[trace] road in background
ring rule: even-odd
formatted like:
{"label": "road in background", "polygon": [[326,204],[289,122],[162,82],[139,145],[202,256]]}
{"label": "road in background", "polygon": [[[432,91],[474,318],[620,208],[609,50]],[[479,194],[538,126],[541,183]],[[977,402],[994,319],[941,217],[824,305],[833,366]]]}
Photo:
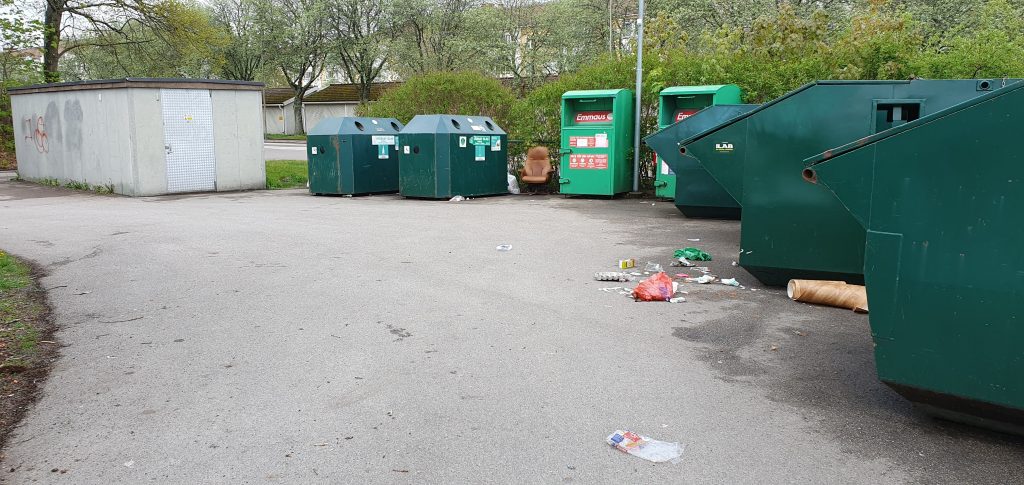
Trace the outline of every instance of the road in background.
{"label": "road in background", "polygon": [[265,160],[306,160],[306,156],[305,152],[306,148],[305,142],[301,141],[292,142],[278,141],[271,142],[266,140],[263,145]]}

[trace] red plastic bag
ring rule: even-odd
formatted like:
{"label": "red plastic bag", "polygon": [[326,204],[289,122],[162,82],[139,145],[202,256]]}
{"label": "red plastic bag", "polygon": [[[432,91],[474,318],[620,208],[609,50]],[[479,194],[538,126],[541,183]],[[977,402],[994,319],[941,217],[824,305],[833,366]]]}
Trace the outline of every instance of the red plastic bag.
{"label": "red plastic bag", "polygon": [[667,301],[671,299],[673,295],[673,281],[665,272],[660,272],[640,282],[638,286],[633,291],[632,295],[636,301]]}

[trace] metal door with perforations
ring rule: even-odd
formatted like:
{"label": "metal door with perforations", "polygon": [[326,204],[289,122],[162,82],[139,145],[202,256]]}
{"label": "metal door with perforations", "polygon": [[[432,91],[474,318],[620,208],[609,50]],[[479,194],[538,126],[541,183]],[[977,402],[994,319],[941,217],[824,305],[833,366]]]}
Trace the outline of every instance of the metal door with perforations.
{"label": "metal door with perforations", "polygon": [[164,134],[164,144],[167,173],[167,192],[189,192],[210,191],[216,189],[216,163],[214,151],[214,142],[211,99],[209,90],[185,89],[161,89],[160,94]]}

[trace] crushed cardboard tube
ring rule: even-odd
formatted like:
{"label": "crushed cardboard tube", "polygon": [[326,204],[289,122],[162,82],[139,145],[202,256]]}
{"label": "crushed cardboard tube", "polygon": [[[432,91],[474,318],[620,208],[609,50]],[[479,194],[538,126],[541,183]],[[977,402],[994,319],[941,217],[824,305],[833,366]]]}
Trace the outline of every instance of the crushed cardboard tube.
{"label": "crushed cardboard tube", "polygon": [[787,286],[787,294],[790,299],[801,302],[817,304],[849,309],[859,313],[868,313],[868,304],[865,287],[860,285],[852,285],[842,281],[806,280],[792,279]]}

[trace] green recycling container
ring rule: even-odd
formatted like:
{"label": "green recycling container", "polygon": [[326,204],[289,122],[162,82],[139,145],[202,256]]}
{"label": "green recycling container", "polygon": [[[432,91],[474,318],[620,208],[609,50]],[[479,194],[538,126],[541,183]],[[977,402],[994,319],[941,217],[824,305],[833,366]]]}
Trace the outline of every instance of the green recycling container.
{"label": "green recycling container", "polygon": [[508,167],[507,134],[490,117],[455,115],[416,115],[399,133],[399,192],[404,197],[437,199],[457,196],[477,196],[506,194],[508,190]]}
{"label": "green recycling container", "polygon": [[1011,141],[1024,127],[1024,83],[1015,83],[905,125],[829,151],[809,160],[803,179],[818,183],[805,185],[835,197],[866,232],[865,275],[878,377],[911,401],[940,416],[1024,435],[1024,251],[1024,224],[1024,153]]}
{"label": "green recycling container", "polygon": [[677,208],[687,217],[702,218],[739,219],[741,213],[739,204],[694,158],[681,155],[679,142],[713,129],[734,118],[755,109],[759,105],[712,105],[645,138],[644,142],[657,153],[663,164],[667,164],[675,175],[674,180],[675,187],[674,202]]}
{"label": "green recycling container", "polygon": [[397,135],[403,126],[397,119],[389,118],[336,117],[322,119],[307,135],[307,150],[309,190],[312,194],[360,194],[398,192],[398,158],[395,148]]}
{"label": "green recycling container", "polygon": [[[676,86],[663,89],[659,94],[658,128],[662,129],[679,122],[696,113],[707,106],[725,104],[740,104],[742,95],[741,90],[737,85],[729,84],[728,85]],[[656,159],[655,196],[672,200],[675,196],[677,179],[676,173],[660,157]]]}
{"label": "green recycling container", "polygon": [[633,92],[627,89],[614,89],[610,90],[570,91],[563,94],[561,102],[561,155],[559,176],[560,192],[564,194],[610,196],[632,190],[633,169],[630,157],[634,130],[634,115]]}
{"label": "green recycling container", "polygon": [[864,230],[835,198],[824,191],[803,182],[799,176],[804,159],[826,149],[871,135],[965,101],[1000,87],[1002,81],[974,80],[913,80],[909,81],[820,81],[808,84],[780,98],[736,118],[713,130],[681,142],[681,150],[701,164],[742,206],[739,264],[764,284],[783,287],[792,278],[844,280],[853,283],[863,282]]}

